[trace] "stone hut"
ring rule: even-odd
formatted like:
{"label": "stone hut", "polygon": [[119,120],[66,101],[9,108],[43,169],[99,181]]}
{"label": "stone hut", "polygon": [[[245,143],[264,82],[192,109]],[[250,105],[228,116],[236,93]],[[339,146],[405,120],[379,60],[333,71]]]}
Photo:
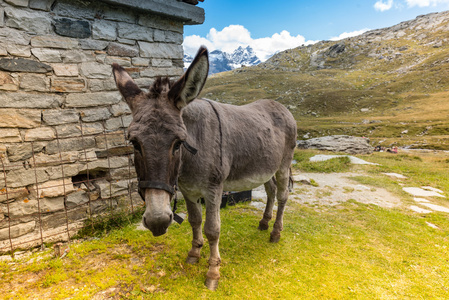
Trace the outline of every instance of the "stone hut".
{"label": "stone hut", "polygon": [[126,130],[131,118],[129,109],[117,91],[111,70],[112,62],[124,66],[142,88],[148,88],[156,76],[178,77],[183,71],[183,25],[200,24],[204,21],[204,10],[194,5],[196,0],[0,0],[0,253],[53,241],[70,239],[87,218],[99,213],[117,209],[117,205],[132,209],[142,203],[136,193],[134,168],[132,164],[132,149],[125,140]]}

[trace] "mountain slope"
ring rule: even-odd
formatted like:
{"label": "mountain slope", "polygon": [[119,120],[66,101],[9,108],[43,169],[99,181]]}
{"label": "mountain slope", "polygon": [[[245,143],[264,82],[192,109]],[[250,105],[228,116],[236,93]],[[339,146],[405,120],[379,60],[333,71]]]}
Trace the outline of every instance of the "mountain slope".
{"label": "mountain slope", "polygon": [[369,136],[372,140],[418,147],[428,147],[449,148],[449,114],[449,81],[449,11],[416,17],[418,18],[387,28],[370,31],[359,36],[337,41],[323,41],[313,45],[283,51],[255,67],[244,68],[215,75],[208,80],[202,95],[208,98],[240,104],[262,98],[274,99],[288,106],[297,120],[300,136],[307,134],[311,137],[333,134],[349,134]]}

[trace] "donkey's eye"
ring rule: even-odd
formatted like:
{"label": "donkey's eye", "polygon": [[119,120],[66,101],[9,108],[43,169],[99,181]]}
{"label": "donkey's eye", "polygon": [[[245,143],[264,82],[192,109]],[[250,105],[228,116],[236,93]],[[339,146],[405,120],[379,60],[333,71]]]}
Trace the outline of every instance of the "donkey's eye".
{"label": "donkey's eye", "polygon": [[177,141],[176,141],[173,147],[173,153],[174,153],[180,149],[182,143],[183,142],[179,140]]}

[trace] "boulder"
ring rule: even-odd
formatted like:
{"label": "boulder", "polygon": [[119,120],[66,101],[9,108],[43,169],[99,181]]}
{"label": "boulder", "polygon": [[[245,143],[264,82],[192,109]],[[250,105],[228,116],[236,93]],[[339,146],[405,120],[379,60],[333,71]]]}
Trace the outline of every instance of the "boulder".
{"label": "boulder", "polygon": [[344,135],[337,135],[333,136],[328,136],[297,141],[297,147],[301,149],[312,149],[325,150],[335,152],[343,152],[353,154],[367,154],[372,153],[374,148],[369,144],[369,139],[360,137],[356,137]]}

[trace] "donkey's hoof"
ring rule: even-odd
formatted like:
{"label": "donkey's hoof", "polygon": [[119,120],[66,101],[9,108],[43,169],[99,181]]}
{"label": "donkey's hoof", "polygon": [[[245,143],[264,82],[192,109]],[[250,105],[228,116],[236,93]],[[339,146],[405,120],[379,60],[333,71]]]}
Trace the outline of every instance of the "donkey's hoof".
{"label": "donkey's hoof", "polygon": [[199,257],[188,256],[186,260],[186,263],[191,264],[195,264],[199,262]]}
{"label": "donkey's hoof", "polygon": [[208,289],[212,291],[215,291],[218,287],[219,280],[217,279],[206,278],[205,284]]}
{"label": "donkey's hoof", "polygon": [[268,230],[269,226],[268,223],[260,221],[259,223],[258,230],[265,231],[263,230]]}
{"label": "donkey's hoof", "polygon": [[274,243],[278,243],[280,239],[281,235],[279,234],[273,234],[273,231],[270,235],[270,242]]}

